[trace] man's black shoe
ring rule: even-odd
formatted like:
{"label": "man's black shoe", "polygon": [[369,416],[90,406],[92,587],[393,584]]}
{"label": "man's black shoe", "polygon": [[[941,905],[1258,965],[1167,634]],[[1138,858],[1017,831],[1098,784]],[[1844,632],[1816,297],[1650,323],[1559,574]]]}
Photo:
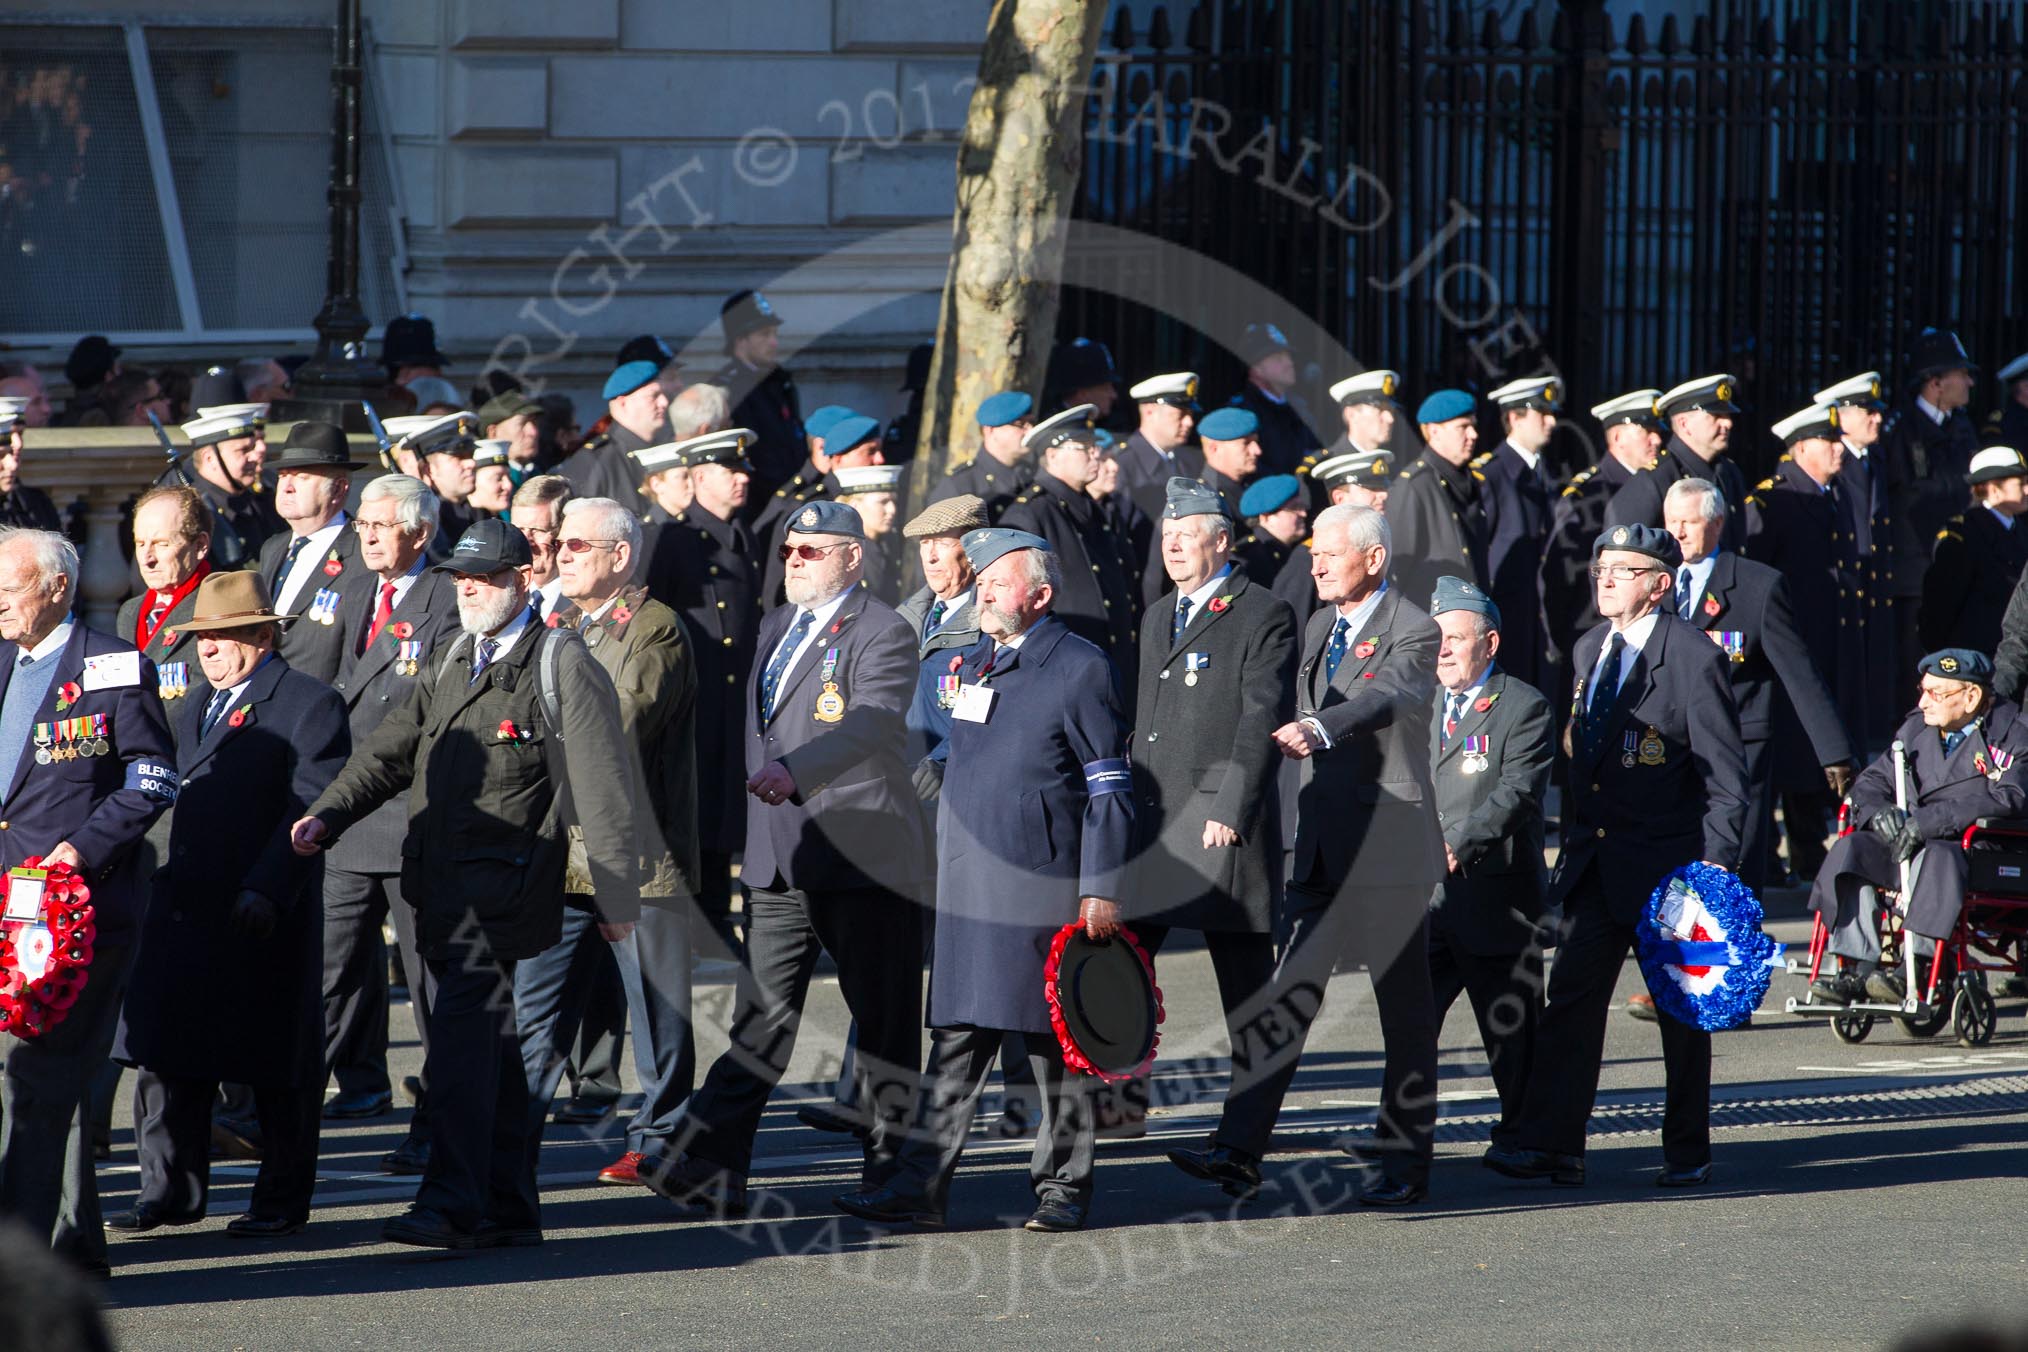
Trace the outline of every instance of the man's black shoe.
{"label": "man's black shoe", "polygon": [[719,1165],[690,1154],[680,1154],[672,1158],[666,1155],[644,1158],[637,1168],[638,1179],[653,1192],[678,1205],[704,1208],[725,1217],[745,1216],[748,1207],[746,1179]]}
{"label": "man's black shoe", "polygon": [[554,1111],[552,1119],[557,1125],[589,1125],[604,1121],[608,1115],[614,1111],[614,1104],[603,1105],[572,1098]]}
{"label": "man's black shoe", "polygon": [[1207,1150],[1177,1149],[1169,1151],[1167,1157],[1175,1166],[1194,1177],[1219,1184],[1227,1194],[1241,1200],[1251,1200],[1258,1192],[1263,1182],[1258,1161],[1242,1151],[1220,1145]]}
{"label": "man's black shoe", "polygon": [[247,1238],[276,1238],[301,1232],[307,1223],[306,1219],[259,1215],[249,1212],[229,1222],[225,1228],[228,1235]]}
{"label": "man's black shoe", "polygon": [[105,1228],[116,1233],[127,1234],[145,1233],[163,1226],[180,1226],[194,1224],[206,1218],[203,1212],[187,1214],[171,1212],[154,1202],[142,1201],[130,1210],[107,1216],[104,1221]]}
{"label": "man's black shoe", "polygon": [[1904,1001],[1906,994],[1905,979],[1900,971],[1885,968],[1881,968],[1868,975],[1864,983],[1864,993],[1879,1001],[1899,1004]]}
{"label": "man's black shoe", "polygon": [[798,1109],[796,1113],[798,1120],[810,1127],[827,1133],[849,1135],[862,1139],[870,1135],[870,1127],[856,1112],[847,1110],[841,1105],[835,1103],[828,1105],[808,1105]]}
{"label": "man's black shoe", "polygon": [[1684,1188],[1702,1186],[1710,1181],[1712,1173],[1712,1164],[1708,1161],[1700,1165],[1687,1167],[1673,1166],[1665,1167],[1656,1180],[1657,1187],[1674,1188]]}
{"label": "man's black shoe", "polygon": [[394,1151],[383,1156],[380,1161],[381,1171],[398,1176],[420,1176],[426,1171],[430,1157],[429,1139],[410,1136]]}
{"label": "man's black shoe", "polygon": [[323,1110],[323,1118],[330,1120],[364,1119],[382,1116],[392,1110],[392,1096],[389,1090],[348,1094],[342,1093],[327,1101]]}
{"label": "man's black shoe", "polygon": [[1582,1186],[1585,1180],[1585,1166],[1582,1156],[1532,1149],[1495,1146],[1488,1149],[1482,1157],[1483,1165],[1507,1177],[1526,1180],[1545,1178],[1560,1186]]}
{"label": "man's black shoe", "polygon": [[903,1196],[890,1186],[838,1196],[832,1199],[834,1206],[845,1213],[874,1224],[902,1228],[943,1229],[945,1223],[944,1214],[918,1199]]}
{"label": "man's black shoe", "polygon": [[1359,1205],[1377,1207],[1403,1207],[1419,1203],[1427,1198],[1427,1185],[1384,1179],[1358,1192],[1357,1199]]}
{"label": "man's black shoe", "polygon": [[1822,975],[1810,985],[1809,994],[1813,1000],[1832,1005],[1849,1005],[1865,998],[1867,993],[1865,980],[1849,970]]}
{"label": "man's black shoe", "polygon": [[416,1246],[455,1250],[469,1250],[479,1246],[478,1233],[461,1230],[454,1226],[444,1214],[432,1208],[412,1207],[406,1212],[385,1222],[382,1232],[382,1240]]}
{"label": "man's black shoe", "polygon": [[419,1076],[409,1075],[402,1078],[401,1085],[402,1093],[411,1105],[419,1104],[422,1100],[424,1089]]}
{"label": "man's black shoe", "polygon": [[1025,1230],[1041,1233],[1059,1233],[1081,1230],[1085,1225],[1086,1207],[1063,1197],[1052,1197],[1042,1201],[1024,1225]]}

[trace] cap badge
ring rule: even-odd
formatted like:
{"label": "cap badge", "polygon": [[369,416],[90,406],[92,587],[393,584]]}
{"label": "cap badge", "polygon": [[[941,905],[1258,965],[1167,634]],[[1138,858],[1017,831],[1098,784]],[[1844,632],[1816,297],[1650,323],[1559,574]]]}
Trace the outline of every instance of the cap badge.
{"label": "cap badge", "polygon": [[1383,375],[1380,384],[1380,392],[1385,396],[1391,397],[1395,392],[1396,383],[1395,376],[1391,372]]}
{"label": "cap badge", "polygon": [[1729,382],[1720,382],[1714,391],[1716,400],[1723,402],[1729,402],[1733,395],[1733,388]]}
{"label": "cap badge", "polygon": [[1938,663],[1940,669],[1947,673],[1955,672],[1959,665],[1958,659],[1950,656],[1944,656]]}
{"label": "cap badge", "polygon": [[1628,531],[1626,527],[1622,526],[1615,530],[1612,537],[1613,543],[1617,545],[1626,543],[1628,536]]}
{"label": "cap badge", "polygon": [[814,527],[819,519],[819,513],[813,508],[806,508],[799,518],[799,524],[804,527]]}

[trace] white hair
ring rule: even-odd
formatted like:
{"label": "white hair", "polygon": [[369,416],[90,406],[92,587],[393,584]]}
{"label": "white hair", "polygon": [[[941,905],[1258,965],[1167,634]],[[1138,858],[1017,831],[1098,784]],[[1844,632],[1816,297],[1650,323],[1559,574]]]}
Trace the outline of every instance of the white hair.
{"label": "white hair", "polygon": [[1053,598],[1062,596],[1064,585],[1063,571],[1060,557],[1052,550],[1029,548],[1020,551],[1025,580],[1031,590],[1046,584],[1051,588]]}
{"label": "white hair", "polygon": [[564,507],[561,524],[565,527],[574,519],[585,521],[584,529],[594,538],[626,542],[634,565],[639,565],[642,536],[640,521],[633,513],[613,499],[601,497],[572,498]]}
{"label": "white hair", "polygon": [[1336,503],[1323,510],[1312,523],[1313,537],[1322,535],[1328,528],[1341,527],[1345,530],[1348,544],[1354,550],[1367,550],[1378,547],[1392,557],[1391,530],[1385,515],[1370,507],[1348,503]]}
{"label": "white hair", "polygon": [[424,528],[433,534],[440,520],[440,503],[436,494],[421,480],[408,475],[391,473],[371,479],[361,491],[360,505],[377,501],[392,501],[396,506],[398,523],[404,530],[412,532]]}
{"label": "white hair", "polygon": [[1672,505],[1694,499],[1699,518],[1705,522],[1721,521],[1726,515],[1727,505],[1719,488],[1709,481],[1693,477],[1686,477],[1676,481],[1666,492],[1664,504],[1665,514]]}
{"label": "white hair", "polygon": [[731,405],[727,389],[714,384],[700,383],[685,387],[671,402],[667,417],[670,441],[681,441],[726,427],[730,423]]}
{"label": "white hair", "polygon": [[19,542],[27,546],[39,582],[46,582],[55,576],[63,579],[61,600],[66,606],[75,599],[80,569],[79,553],[69,539],[60,533],[35,529],[6,527],[0,529],[0,552]]}

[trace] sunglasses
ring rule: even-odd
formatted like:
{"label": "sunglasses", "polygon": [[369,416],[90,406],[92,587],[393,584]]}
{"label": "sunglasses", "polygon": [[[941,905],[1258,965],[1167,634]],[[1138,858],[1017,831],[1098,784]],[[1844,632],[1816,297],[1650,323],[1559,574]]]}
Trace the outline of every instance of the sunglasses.
{"label": "sunglasses", "polygon": [[595,548],[602,549],[615,548],[619,542],[615,540],[593,540],[577,537],[573,537],[557,541],[559,549],[563,552],[575,554],[587,552]]}
{"label": "sunglasses", "polygon": [[793,556],[801,558],[804,562],[813,562],[819,560],[828,552],[842,547],[849,542],[839,542],[828,545],[818,546],[804,544],[794,545],[784,544],[777,549],[778,560],[785,562]]}

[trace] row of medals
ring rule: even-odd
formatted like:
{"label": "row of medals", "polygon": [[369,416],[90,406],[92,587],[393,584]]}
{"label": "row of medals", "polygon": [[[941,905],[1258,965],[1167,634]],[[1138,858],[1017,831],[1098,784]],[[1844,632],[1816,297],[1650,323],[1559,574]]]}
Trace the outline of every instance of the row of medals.
{"label": "row of medals", "polygon": [[[41,765],[106,754],[113,749],[106,735],[106,715],[92,715],[89,735],[84,732],[85,719],[64,720],[56,724],[37,724],[34,733],[36,745],[35,760]],[[74,735],[65,735],[66,725],[76,724]]]}

